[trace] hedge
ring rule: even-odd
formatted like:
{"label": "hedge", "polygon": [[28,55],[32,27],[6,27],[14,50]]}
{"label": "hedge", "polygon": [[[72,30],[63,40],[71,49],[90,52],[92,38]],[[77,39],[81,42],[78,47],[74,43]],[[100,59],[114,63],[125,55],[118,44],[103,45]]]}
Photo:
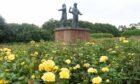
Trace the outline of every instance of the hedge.
{"label": "hedge", "polygon": [[114,37],[112,34],[108,33],[93,33],[92,32],[91,37],[96,38],[110,38]]}
{"label": "hedge", "polygon": [[132,36],[140,36],[140,29],[135,29],[133,30],[128,30],[122,33],[122,34],[120,35],[129,37]]}

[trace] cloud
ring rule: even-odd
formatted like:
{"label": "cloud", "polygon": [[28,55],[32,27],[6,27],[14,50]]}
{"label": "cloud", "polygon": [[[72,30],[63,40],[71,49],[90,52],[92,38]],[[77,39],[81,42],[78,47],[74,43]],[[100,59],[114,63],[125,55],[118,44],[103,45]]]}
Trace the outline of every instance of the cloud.
{"label": "cloud", "polygon": [[[128,25],[131,23],[136,23],[140,21],[140,13],[139,9],[140,9],[139,3],[140,5],[140,0],[0,0],[1,1],[0,6],[0,14],[5,18],[7,22],[11,23],[15,22],[16,23],[24,23],[22,22],[33,23],[39,25],[41,25],[46,21],[52,18],[59,20],[61,16],[61,12],[58,12],[57,10],[62,7],[60,6],[64,3],[68,4],[67,5],[67,11],[71,5],[72,7],[73,5],[73,3],[76,2],[78,3],[78,7],[79,9],[83,14],[83,16],[80,16],[80,20],[84,20],[94,22],[92,23],[99,22],[106,23],[110,23],[117,26],[120,25]],[[72,15],[68,13],[68,18],[72,18]]]}

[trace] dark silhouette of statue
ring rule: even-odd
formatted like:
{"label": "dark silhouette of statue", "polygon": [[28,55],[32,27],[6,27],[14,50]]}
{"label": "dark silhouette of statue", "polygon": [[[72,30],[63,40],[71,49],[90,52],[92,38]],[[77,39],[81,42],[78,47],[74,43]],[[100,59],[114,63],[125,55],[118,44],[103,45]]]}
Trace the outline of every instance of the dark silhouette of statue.
{"label": "dark silhouette of statue", "polygon": [[63,4],[62,7],[63,8],[58,10],[58,11],[62,11],[62,16],[60,21],[61,25],[61,27],[66,27],[67,22],[66,24],[67,18],[67,13],[66,4]]}
{"label": "dark silhouette of statue", "polygon": [[82,12],[81,14],[77,7],[77,3],[74,3],[74,7],[72,9],[70,6],[69,13],[72,13],[73,15],[72,28],[77,28],[78,26],[78,15],[82,15]]}

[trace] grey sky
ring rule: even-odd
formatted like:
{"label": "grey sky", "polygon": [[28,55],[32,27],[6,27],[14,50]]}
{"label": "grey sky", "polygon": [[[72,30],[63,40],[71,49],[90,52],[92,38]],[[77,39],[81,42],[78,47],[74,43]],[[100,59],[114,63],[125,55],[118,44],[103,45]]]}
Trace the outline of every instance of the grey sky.
{"label": "grey sky", "polygon": [[[72,7],[73,5],[73,3],[76,2],[78,3],[78,7],[79,9],[83,14],[83,16],[80,16],[80,20],[84,20],[89,21],[95,23],[95,22],[102,23],[109,23],[117,26],[120,25],[128,25],[131,23],[136,23],[140,22],[140,0],[0,0],[0,14],[5,18],[6,22],[11,23],[32,23],[40,26],[46,21],[52,18],[59,20],[61,16],[61,12],[56,11],[60,8],[63,3],[66,3],[67,5],[67,11],[71,5]],[[68,18],[72,18],[72,14],[68,14]]]}

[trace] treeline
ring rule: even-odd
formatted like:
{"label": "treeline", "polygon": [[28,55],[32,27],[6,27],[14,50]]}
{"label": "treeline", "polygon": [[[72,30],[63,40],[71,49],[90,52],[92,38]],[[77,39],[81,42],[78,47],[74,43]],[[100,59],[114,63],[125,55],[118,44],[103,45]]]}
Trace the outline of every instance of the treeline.
{"label": "treeline", "polygon": [[47,22],[42,25],[42,27],[38,27],[37,25],[25,23],[21,24],[13,23],[9,23],[11,24],[6,23],[3,17],[0,17],[0,41],[1,43],[8,42],[28,42],[32,40],[36,41],[45,40],[50,41],[48,40],[53,40],[54,36],[54,32],[53,29],[55,28],[50,28],[54,26],[49,23],[50,21]]}
{"label": "treeline", "polygon": [[[50,20],[45,22],[41,27],[36,26],[38,25],[33,24],[23,23],[24,24],[11,23],[9,24],[5,22],[4,18],[0,16],[0,42],[28,42],[32,40],[38,41],[43,40],[47,41],[52,40],[54,40],[54,30],[55,28],[59,28],[60,22],[57,20],[50,19]],[[94,25],[93,23],[86,21],[79,21],[79,27],[82,28],[89,28],[91,31],[91,33],[109,33],[116,37],[122,35],[119,33],[121,33],[117,28],[117,27],[110,24],[95,23]],[[67,22],[67,26],[70,27],[71,25],[72,20],[70,18]]]}

